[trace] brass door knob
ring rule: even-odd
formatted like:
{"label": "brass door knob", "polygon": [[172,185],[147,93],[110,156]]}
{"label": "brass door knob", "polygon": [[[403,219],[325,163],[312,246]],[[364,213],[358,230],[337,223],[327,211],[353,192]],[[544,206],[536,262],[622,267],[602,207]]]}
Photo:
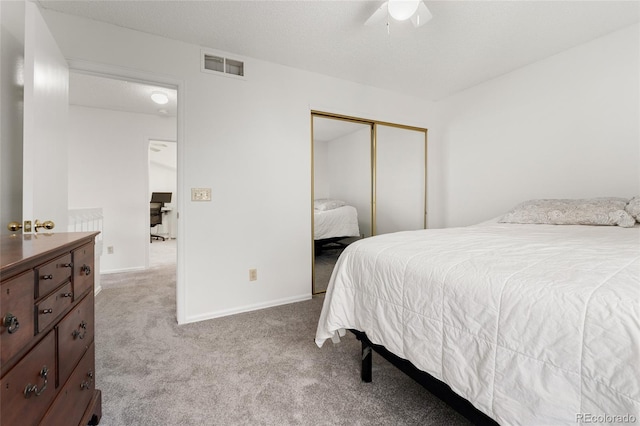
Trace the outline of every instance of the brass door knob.
{"label": "brass door knob", "polygon": [[34,226],[35,231],[38,232],[39,227],[40,228],[44,228],[48,230],[54,229],[55,225],[53,221],[49,221],[41,222],[38,220],[36,220]]}
{"label": "brass door knob", "polygon": [[10,222],[7,226],[7,229],[11,231],[11,232],[15,232],[19,230],[23,227],[21,223],[13,221],[14,222]]}

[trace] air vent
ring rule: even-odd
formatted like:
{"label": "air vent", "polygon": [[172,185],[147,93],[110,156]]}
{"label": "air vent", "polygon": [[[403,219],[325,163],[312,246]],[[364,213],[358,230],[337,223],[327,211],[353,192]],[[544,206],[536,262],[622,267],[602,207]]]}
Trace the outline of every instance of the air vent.
{"label": "air vent", "polygon": [[244,76],[244,63],[240,61],[229,59],[225,59],[225,73],[230,74],[241,76]]}
{"label": "air vent", "polygon": [[244,62],[234,59],[227,58],[213,54],[202,52],[202,72],[211,72],[229,76],[244,77]]}

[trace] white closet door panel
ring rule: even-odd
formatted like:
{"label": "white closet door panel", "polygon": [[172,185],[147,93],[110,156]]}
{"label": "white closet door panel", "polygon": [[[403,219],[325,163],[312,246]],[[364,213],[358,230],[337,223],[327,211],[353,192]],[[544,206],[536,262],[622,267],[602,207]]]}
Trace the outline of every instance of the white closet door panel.
{"label": "white closet door panel", "polygon": [[425,221],[425,132],[381,125],[377,125],[376,172],[376,234],[381,234],[409,230],[423,229]]}
{"label": "white closet door panel", "polygon": [[36,5],[30,2],[25,2],[24,81],[23,181],[23,219],[34,220],[53,220],[56,225],[56,231],[66,231],[68,218],[68,184],[67,180],[68,150],[67,132],[68,122],[68,67],[66,62]]}

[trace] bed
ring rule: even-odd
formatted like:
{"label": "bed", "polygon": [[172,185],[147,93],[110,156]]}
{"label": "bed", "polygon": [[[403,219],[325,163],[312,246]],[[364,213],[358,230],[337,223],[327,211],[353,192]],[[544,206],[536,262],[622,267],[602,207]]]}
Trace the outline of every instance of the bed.
{"label": "bed", "polygon": [[350,237],[360,237],[360,232],[358,222],[358,218],[357,209],[341,200],[327,199],[319,199],[314,201],[314,238],[317,248],[330,243],[335,243],[343,239]]}
{"label": "bed", "polygon": [[[318,347],[330,338],[336,344],[347,329],[353,330],[372,344],[445,384],[479,411],[500,424],[551,425],[597,423],[631,423],[640,421],[640,227],[631,214],[620,209],[580,222],[581,212],[547,209],[542,213],[528,207],[476,226],[404,232],[382,235],[355,242],[345,249],[338,261],[327,290],[316,334]],[[638,209],[636,218],[640,218],[640,198],[635,199]],[[515,219],[507,223],[499,222],[508,216]]]}

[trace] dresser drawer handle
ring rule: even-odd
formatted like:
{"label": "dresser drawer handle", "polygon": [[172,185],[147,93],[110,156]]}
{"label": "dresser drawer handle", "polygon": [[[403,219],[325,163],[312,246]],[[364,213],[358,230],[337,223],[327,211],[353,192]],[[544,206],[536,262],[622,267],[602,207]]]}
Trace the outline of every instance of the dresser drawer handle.
{"label": "dresser drawer handle", "polygon": [[62,267],[66,267],[71,268],[73,267],[73,263],[64,263],[58,266]]}
{"label": "dresser drawer handle", "polygon": [[73,293],[71,292],[65,292],[67,293],[63,293],[62,292],[61,297],[65,298],[68,297],[72,297],[73,295]]}
{"label": "dresser drawer handle", "polygon": [[29,398],[33,394],[39,396],[46,390],[48,381],[48,369],[45,365],[40,372],[40,377],[44,379],[43,385],[39,390],[37,385],[32,385],[29,383],[25,388],[24,392],[25,398]]}
{"label": "dresser drawer handle", "polygon": [[8,328],[7,329],[8,333],[11,334],[15,333],[19,328],[19,322],[17,318],[17,317],[10,313],[7,313],[3,320],[3,326]]}
{"label": "dresser drawer handle", "polygon": [[[85,337],[87,328],[87,324],[84,320],[79,324],[78,330],[74,330],[72,333],[73,338],[75,339],[77,338],[82,339]],[[81,330],[83,331],[78,331]]]}
{"label": "dresser drawer handle", "polygon": [[44,314],[49,314],[53,313],[53,312],[52,308],[47,308],[49,309],[44,309],[39,313]]}
{"label": "dresser drawer handle", "polygon": [[82,264],[84,265],[80,268],[81,272],[85,274],[86,275],[90,275],[91,273],[91,267],[89,265],[85,264]]}
{"label": "dresser drawer handle", "polygon": [[82,382],[81,385],[80,384],[82,390],[86,390],[90,389],[93,382],[93,371],[88,371],[87,373],[87,377],[90,379]]}
{"label": "dresser drawer handle", "polygon": [[43,280],[49,280],[53,279],[53,275],[51,274],[47,275],[44,275],[40,278]]}

